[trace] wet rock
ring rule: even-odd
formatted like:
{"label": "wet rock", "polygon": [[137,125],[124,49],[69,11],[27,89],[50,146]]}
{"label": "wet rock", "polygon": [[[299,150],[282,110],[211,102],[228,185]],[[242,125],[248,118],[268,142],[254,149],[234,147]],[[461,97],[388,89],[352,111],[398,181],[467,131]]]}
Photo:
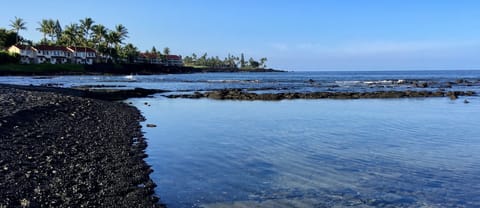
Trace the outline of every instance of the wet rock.
{"label": "wet rock", "polygon": [[446,92],[442,90],[434,91],[413,91],[409,90],[403,91],[387,91],[365,92],[322,92],[300,93],[269,93],[259,94],[241,90],[239,89],[226,89],[224,90],[206,92],[196,92],[193,94],[173,94],[164,96],[170,98],[184,98],[197,99],[206,97],[207,98],[221,100],[269,100],[271,101],[289,99],[350,99],[373,98],[403,98],[426,97],[443,97],[447,96],[453,99],[456,99],[460,96],[471,96],[476,94],[472,91],[454,91]]}

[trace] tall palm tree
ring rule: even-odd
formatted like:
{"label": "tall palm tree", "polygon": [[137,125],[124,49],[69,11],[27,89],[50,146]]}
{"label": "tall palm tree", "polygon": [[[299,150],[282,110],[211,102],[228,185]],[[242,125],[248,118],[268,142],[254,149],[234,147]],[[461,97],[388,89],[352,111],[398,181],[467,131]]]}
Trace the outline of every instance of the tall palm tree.
{"label": "tall palm tree", "polygon": [[42,32],[44,36],[43,41],[45,41],[47,40],[46,36],[48,35],[49,37],[50,35],[52,42],[55,35],[55,21],[51,19],[44,19],[40,22],[39,23],[40,27],[36,29],[41,32]]}
{"label": "tall palm tree", "polygon": [[100,44],[100,42],[104,40],[107,35],[108,32],[106,27],[104,25],[98,24],[97,25],[93,25],[91,29],[92,31],[92,35],[93,35],[92,39],[95,45]]}
{"label": "tall palm tree", "polygon": [[115,33],[117,33],[118,37],[119,41],[120,40],[118,44],[119,44],[123,43],[123,39],[124,41],[127,37],[128,39],[128,31],[126,27],[121,24],[115,26]]}
{"label": "tall palm tree", "polygon": [[16,33],[16,43],[18,43],[19,39],[19,31],[22,30],[26,30],[26,22],[21,18],[19,18],[15,16],[15,19],[10,21],[11,22],[10,27],[12,27],[13,31],[14,29]]}
{"label": "tall palm tree", "polygon": [[94,23],[93,19],[88,17],[87,18],[80,20],[80,27],[82,30],[85,40],[85,45],[89,43],[88,42],[90,38],[91,34],[90,32],[92,29],[92,27]]}
{"label": "tall palm tree", "polygon": [[[62,38],[65,43],[69,46],[73,46],[76,52],[77,51],[76,49],[78,42],[80,42],[82,35],[80,27],[76,24],[72,23],[72,24],[66,26],[65,29],[62,34]],[[74,54],[73,58],[72,56],[72,61],[74,62],[76,54]]]}
{"label": "tall palm tree", "polygon": [[95,50],[101,54],[102,56],[104,51],[101,51],[100,49],[101,47],[105,47],[106,43],[104,42],[108,33],[107,29],[104,25],[98,24],[97,25],[93,25],[91,31],[92,29],[92,39],[94,46]]}
{"label": "tall palm tree", "polygon": [[84,46],[85,64],[87,61],[87,48],[89,44],[90,38],[90,31],[92,28],[94,21],[90,18],[88,17],[80,21],[80,26],[84,35]]}

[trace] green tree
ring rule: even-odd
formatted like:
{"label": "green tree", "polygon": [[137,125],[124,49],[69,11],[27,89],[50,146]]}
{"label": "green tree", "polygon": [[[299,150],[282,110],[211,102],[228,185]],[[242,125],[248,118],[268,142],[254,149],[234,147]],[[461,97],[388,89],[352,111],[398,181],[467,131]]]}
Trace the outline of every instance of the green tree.
{"label": "green tree", "polygon": [[245,60],[244,55],[245,54],[241,53],[240,62],[240,68],[245,68],[246,64]]}
{"label": "green tree", "polygon": [[119,52],[119,54],[121,58],[126,60],[128,64],[129,63],[134,63],[135,58],[138,57],[139,53],[138,49],[132,44],[130,43],[128,44],[126,44],[124,48],[123,46],[122,48]]}
{"label": "green tree", "polygon": [[170,49],[167,47],[166,46],[163,50],[163,54],[166,55],[170,55]]}
{"label": "green tree", "polygon": [[60,41],[61,40],[62,32],[62,28],[59,21],[60,20],[56,20],[56,22],[54,28],[56,39],[58,45]]}
{"label": "green tree", "polygon": [[[3,28],[0,28],[0,50],[3,50],[17,43],[18,42],[17,40],[18,36],[15,32],[9,31]],[[20,36],[20,40],[22,39]]]}
{"label": "green tree", "polygon": [[260,65],[264,68],[266,68],[266,66],[267,68],[266,63],[268,59],[265,57],[264,57],[260,59]]}
{"label": "green tree", "polygon": [[248,62],[249,67],[254,69],[259,67],[260,65],[261,64],[257,61],[256,61],[252,58],[250,58]]}
{"label": "green tree", "polygon": [[36,29],[43,33],[44,37],[41,42],[43,43],[47,43],[48,41],[46,37],[47,37],[47,35],[51,37],[52,41],[55,34],[55,21],[51,19],[44,19],[39,23],[40,27]]}
{"label": "green tree", "polygon": [[94,22],[91,17],[87,17],[81,20],[80,21],[80,27],[82,31],[84,40],[84,46],[88,46],[89,41],[91,37],[91,32]]}
{"label": "green tree", "polygon": [[10,21],[11,22],[10,27],[15,31],[17,36],[16,39],[16,43],[18,43],[19,39],[19,31],[22,30],[27,30],[26,23],[22,18],[15,17],[15,19]]}

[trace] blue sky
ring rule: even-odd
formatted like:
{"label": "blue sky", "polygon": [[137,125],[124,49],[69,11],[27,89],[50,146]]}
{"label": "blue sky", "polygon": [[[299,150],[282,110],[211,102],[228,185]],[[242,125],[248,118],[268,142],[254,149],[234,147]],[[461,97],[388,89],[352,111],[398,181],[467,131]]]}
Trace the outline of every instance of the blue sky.
{"label": "blue sky", "polygon": [[16,16],[26,19],[28,30],[20,33],[28,39],[40,40],[42,36],[36,29],[40,20],[46,18],[59,19],[62,25],[73,23],[85,17],[91,17],[97,22],[111,28],[120,23],[129,28],[130,38],[126,41],[132,43],[142,50],[150,49],[154,45],[158,50],[168,46],[173,53],[188,55],[192,53],[225,56],[229,53],[236,54],[244,53],[255,58],[268,57],[270,67],[291,70],[404,70],[455,69],[480,69],[480,1],[476,0],[288,0],[131,0],[89,0],[75,1],[53,0],[46,1],[24,0],[20,3],[12,1],[2,2],[3,9],[0,15],[0,27],[8,27],[10,21]]}

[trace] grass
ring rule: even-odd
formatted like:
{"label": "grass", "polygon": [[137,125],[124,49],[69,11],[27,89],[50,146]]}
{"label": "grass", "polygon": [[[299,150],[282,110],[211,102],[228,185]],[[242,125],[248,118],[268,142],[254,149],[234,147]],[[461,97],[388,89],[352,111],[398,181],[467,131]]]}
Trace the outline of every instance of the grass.
{"label": "grass", "polygon": [[83,65],[75,64],[0,64],[0,72],[6,73],[9,72],[31,73],[44,73],[65,72],[85,72],[84,66]]}

